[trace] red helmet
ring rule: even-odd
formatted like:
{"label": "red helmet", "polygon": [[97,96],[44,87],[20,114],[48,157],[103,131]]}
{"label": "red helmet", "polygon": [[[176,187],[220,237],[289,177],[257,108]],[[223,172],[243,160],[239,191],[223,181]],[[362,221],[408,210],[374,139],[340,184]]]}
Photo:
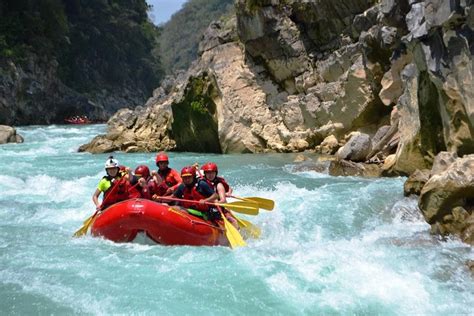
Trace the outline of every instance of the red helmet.
{"label": "red helmet", "polygon": [[149,178],[150,174],[150,171],[148,167],[144,165],[139,165],[135,170],[134,172],[137,177],[142,177],[146,179]]}
{"label": "red helmet", "polygon": [[204,172],[218,172],[218,168],[216,164],[211,162],[207,162],[209,163],[205,163],[201,168]]}
{"label": "red helmet", "polygon": [[165,153],[161,152],[162,153],[158,153],[155,160],[156,160],[156,163],[163,162],[169,162],[168,154],[167,156]]}
{"label": "red helmet", "polygon": [[195,177],[196,175],[196,169],[194,167],[190,166],[185,166],[181,171],[181,177],[187,176],[191,176]]}

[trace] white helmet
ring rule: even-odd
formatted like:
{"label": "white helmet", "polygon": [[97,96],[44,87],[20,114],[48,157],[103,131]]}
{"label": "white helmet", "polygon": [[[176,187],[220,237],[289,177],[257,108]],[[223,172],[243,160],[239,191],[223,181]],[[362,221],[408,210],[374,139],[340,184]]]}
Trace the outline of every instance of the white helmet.
{"label": "white helmet", "polygon": [[111,156],[106,160],[105,165],[105,169],[112,168],[119,168],[119,164],[118,160],[113,158],[113,156]]}

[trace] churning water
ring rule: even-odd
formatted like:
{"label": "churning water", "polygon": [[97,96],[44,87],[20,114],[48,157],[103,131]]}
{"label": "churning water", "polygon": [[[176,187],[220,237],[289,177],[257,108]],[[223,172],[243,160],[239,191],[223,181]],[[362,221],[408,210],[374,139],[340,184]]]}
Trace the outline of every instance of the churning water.
{"label": "churning water", "polygon": [[[334,177],[313,172],[293,172],[293,155],[274,154],[256,155],[209,155],[190,153],[171,153],[171,167],[178,169],[194,162],[216,161],[221,173],[231,184],[238,196],[259,196],[276,200],[276,207],[272,212],[261,211],[257,217],[246,217],[264,230],[261,239],[249,241],[247,247],[234,250],[223,247],[176,247],[153,245],[146,243],[117,244],[96,237],[72,238],[73,234],[94,211],[91,195],[104,172],[103,163],[107,156],[76,152],[78,147],[106,129],[104,125],[72,126],[25,127],[17,129],[25,138],[25,143],[0,145],[0,310],[4,314],[78,314],[241,315],[246,314],[269,315],[372,314],[395,315],[420,314],[428,315],[473,314],[474,298],[474,282],[464,262],[474,257],[472,248],[456,240],[441,241],[429,234],[429,227],[420,216],[415,199],[404,198],[402,192],[404,178],[370,179],[351,177]],[[153,168],[154,154],[116,154],[121,163],[133,167],[144,163]]]}

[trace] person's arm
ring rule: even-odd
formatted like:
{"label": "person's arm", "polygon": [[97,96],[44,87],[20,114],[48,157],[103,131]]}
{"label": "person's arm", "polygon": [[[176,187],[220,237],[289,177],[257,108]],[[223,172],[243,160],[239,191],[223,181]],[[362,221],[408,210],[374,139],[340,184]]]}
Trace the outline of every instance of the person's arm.
{"label": "person's arm", "polygon": [[179,186],[182,182],[182,179],[180,175],[176,170],[172,169],[171,169],[170,173],[171,173],[177,184],[176,184],[171,187],[170,188],[173,193]]}
{"label": "person's arm", "polygon": [[206,181],[202,180],[203,181],[199,181],[198,186],[198,191],[205,196],[207,195],[208,197],[199,201],[201,204],[205,202],[213,202],[219,198],[219,195],[210,187]]}
{"label": "person's arm", "polygon": [[216,190],[217,190],[218,198],[219,198],[217,202],[222,203],[227,203],[226,196],[226,194],[225,189],[223,184],[219,183],[218,184]]}
{"label": "person's arm", "polygon": [[98,188],[97,188],[94,193],[92,197],[92,199],[96,207],[96,210],[100,210],[101,206],[101,204],[98,199],[101,192]]}
{"label": "person's arm", "polygon": [[207,198],[203,200],[200,201],[207,202],[215,202],[219,197],[219,195],[218,194],[214,192],[212,195]]}

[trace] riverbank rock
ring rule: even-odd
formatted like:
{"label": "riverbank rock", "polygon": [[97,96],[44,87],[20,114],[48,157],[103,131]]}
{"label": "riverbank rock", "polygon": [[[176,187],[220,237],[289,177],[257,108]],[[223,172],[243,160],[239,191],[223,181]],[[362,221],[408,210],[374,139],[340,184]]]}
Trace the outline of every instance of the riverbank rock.
{"label": "riverbank rock", "polygon": [[432,174],[430,178],[426,183],[421,191],[419,202],[419,206],[426,220],[432,227],[432,231],[443,235],[448,234],[453,234],[458,236],[467,243],[474,244],[474,155],[468,155],[456,160],[439,173]]}
{"label": "riverbank rock", "polygon": [[382,171],[378,165],[374,164],[357,163],[352,161],[342,160],[334,160],[330,162],[328,170],[329,174],[333,176],[349,176],[372,177],[380,177],[382,172]]}
{"label": "riverbank rock", "polygon": [[0,125],[0,144],[13,143],[23,143],[24,139],[21,135],[17,134],[16,129],[12,127],[5,125]]}
{"label": "riverbank rock", "polygon": [[359,132],[355,132],[357,133],[353,133],[348,142],[337,151],[336,156],[339,159],[348,160],[356,162],[366,161],[366,159],[372,148],[371,140],[369,135]]}
{"label": "riverbank rock", "polygon": [[430,170],[426,169],[420,170],[417,169],[413,174],[411,174],[409,178],[405,181],[404,186],[404,196],[415,195],[420,195],[421,191],[423,187],[429,179],[430,175]]}

